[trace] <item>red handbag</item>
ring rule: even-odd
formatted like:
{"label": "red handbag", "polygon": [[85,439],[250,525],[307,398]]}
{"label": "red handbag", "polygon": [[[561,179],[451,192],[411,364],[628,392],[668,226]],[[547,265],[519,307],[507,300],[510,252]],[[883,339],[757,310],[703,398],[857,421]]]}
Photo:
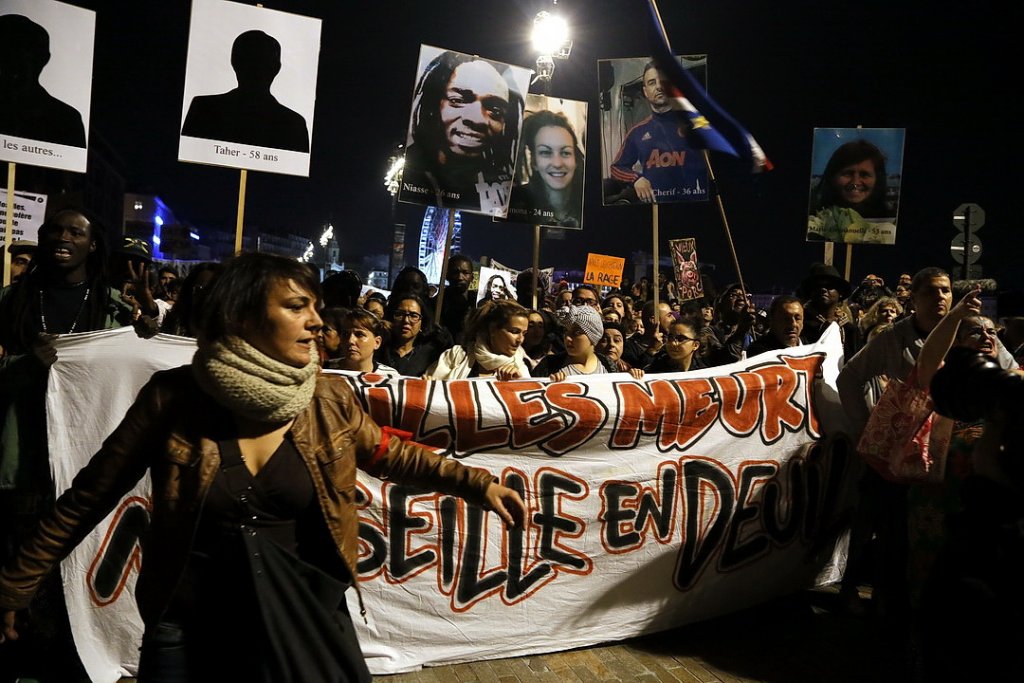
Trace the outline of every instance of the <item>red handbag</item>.
{"label": "red handbag", "polygon": [[907,483],[915,482],[938,483],[943,480],[948,449],[952,433],[953,421],[934,412],[934,404],[928,390],[917,387],[915,370],[906,381],[890,380],[871,413],[858,445],[857,451],[881,476],[892,482]]}

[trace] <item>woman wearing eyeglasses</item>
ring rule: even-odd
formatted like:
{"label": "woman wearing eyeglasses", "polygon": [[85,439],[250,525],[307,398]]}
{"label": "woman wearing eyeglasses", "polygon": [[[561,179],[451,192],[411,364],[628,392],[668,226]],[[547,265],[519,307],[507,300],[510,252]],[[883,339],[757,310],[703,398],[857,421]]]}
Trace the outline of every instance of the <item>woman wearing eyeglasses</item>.
{"label": "woman wearing eyeglasses", "polygon": [[664,345],[647,368],[647,373],[659,373],[684,372],[706,367],[697,352],[701,346],[701,342],[697,332],[690,324],[678,320],[671,323],[668,332],[664,338]]}
{"label": "woman wearing eyeglasses", "polygon": [[453,343],[450,334],[434,324],[427,304],[417,293],[403,293],[390,299],[385,314],[386,322],[390,323],[390,340],[377,351],[377,360],[393,368],[403,376],[422,377],[437,360],[443,352],[451,347]]}

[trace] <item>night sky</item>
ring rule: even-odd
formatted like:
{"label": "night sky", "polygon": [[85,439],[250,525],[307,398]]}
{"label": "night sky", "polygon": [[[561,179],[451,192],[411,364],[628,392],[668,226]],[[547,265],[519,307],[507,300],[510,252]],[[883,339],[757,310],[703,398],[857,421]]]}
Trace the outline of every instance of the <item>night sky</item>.
{"label": "night sky", "polygon": [[[822,260],[823,245],[804,242],[813,127],[902,127],[907,129],[897,245],[853,247],[852,280],[873,271],[891,283],[899,273],[930,265],[951,266],[952,212],[962,202],[977,202],[988,214],[982,231],[984,276],[998,278],[1000,289],[1024,287],[1024,253],[1019,236],[1021,141],[1015,127],[1022,115],[1014,63],[1007,62],[1006,33],[1022,19],[1019,5],[1002,12],[986,3],[963,4],[952,11],[931,3],[689,2],[663,0],[659,4],[675,52],[709,54],[709,93],[754,135],[776,167],[768,174],[754,177],[729,156],[711,156],[744,279],[753,292],[794,289],[812,262]],[[388,154],[404,138],[420,43],[430,44],[529,67],[535,62],[527,39],[533,15],[551,1],[348,2],[340,0],[264,1],[265,7],[324,19],[309,179],[249,172],[246,224],[317,237],[324,223],[333,222],[345,261],[390,250],[392,221],[408,224],[407,260],[413,258],[424,207],[394,203],[382,185]],[[130,190],[156,193],[184,221],[233,231],[239,171],[177,162],[177,133],[182,107],[190,2],[160,0],[70,0],[98,12],[91,127],[121,155]],[[651,209],[637,206],[601,207],[596,60],[648,54],[649,20],[643,0],[563,0],[556,5],[571,23],[575,43],[569,60],[558,62],[549,94],[591,102],[585,230],[542,245],[541,266],[582,268],[588,251],[625,256],[637,249],[651,250]],[[696,237],[700,260],[718,266],[712,276],[719,285],[737,278],[716,203],[660,207],[661,253],[673,237]],[[463,214],[463,251],[476,258],[488,254],[517,269],[531,265],[532,227]],[[842,271],[845,245],[836,245],[836,262]]]}

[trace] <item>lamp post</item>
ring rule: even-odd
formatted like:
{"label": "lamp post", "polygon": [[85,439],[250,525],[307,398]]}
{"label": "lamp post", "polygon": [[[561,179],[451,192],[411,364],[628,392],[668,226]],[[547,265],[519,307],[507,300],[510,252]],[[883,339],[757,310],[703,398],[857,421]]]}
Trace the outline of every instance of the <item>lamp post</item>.
{"label": "lamp post", "polygon": [[[405,161],[405,146],[398,142],[388,159],[388,167],[383,180],[384,185],[391,196],[391,223],[393,234],[392,252],[388,264],[388,282],[392,282],[397,273],[401,268],[400,263],[404,262],[404,245],[405,237],[404,224],[399,235],[399,228],[396,223],[397,195],[400,189]],[[400,253],[399,244],[403,245]]]}
{"label": "lamp post", "polygon": [[[558,0],[552,0],[552,11],[542,10],[537,13],[533,21],[531,39],[534,50],[537,54],[535,76],[530,85],[538,84],[542,95],[549,96],[551,82],[555,68],[555,59],[563,60],[568,59],[572,48],[572,41],[569,36],[568,23],[556,12]],[[538,308],[538,285],[540,281],[539,254],[543,228],[539,223],[534,225],[534,237],[532,267],[532,304],[534,309]]]}

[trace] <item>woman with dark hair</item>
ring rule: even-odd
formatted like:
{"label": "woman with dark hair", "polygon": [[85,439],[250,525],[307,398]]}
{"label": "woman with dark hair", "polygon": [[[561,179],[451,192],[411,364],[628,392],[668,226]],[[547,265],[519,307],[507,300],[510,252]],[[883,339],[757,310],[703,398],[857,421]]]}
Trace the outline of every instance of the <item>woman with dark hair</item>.
{"label": "woman with dark hair", "polygon": [[362,309],[356,308],[343,312],[338,323],[337,333],[339,341],[338,354],[324,365],[328,368],[393,376],[400,376],[397,370],[375,360],[375,353],[381,346],[388,333],[386,324],[374,314]]}
{"label": "woman with dark hair", "polygon": [[181,283],[177,301],[165,317],[161,327],[161,333],[190,337],[197,337],[197,324],[204,300],[212,281],[222,269],[222,264],[214,262],[201,262],[192,268]]}
{"label": "woman with dark hair", "polygon": [[858,139],[843,144],[834,151],[828,162],[812,199],[811,213],[815,214],[822,209],[835,206],[854,209],[862,218],[889,218],[895,214],[886,201],[887,188],[886,157],[877,146],[866,140]]}
{"label": "woman with dark hair", "polygon": [[400,295],[409,293],[416,294],[426,301],[429,297],[429,283],[425,273],[421,270],[413,266],[406,266],[400,270],[393,281],[390,298]]}
{"label": "woman with dark hair", "polygon": [[[105,279],[106,248],[102,226],[81,210],[66,209],[56,212],[39,229],[39,243],[30,270],[17,282],[0,291],[0,345],[5,351],[0,363],[0,508],[0,562],[22,540],[56,496],[49,465],[45,395],[50,368],[58,357],[52,341],[59,335],[121,327],[131,324],[133,309]],[[58,573],[44,583],[39,620],[41,637],[26,647],[38,648],[38,653],[25,652],[24,660],[46,665],[80,667],[65,615],[61,580]],[[55,669],[48,672],[57,680],[77,680],[78,671]]]}
{"label": "woman with dark hair", "polygon": [[522,344],[528,327],[528,311],[514,300],[505,299],[495,301],[489,300],[469,315],[463,337],[463,342],[447,350],[427,372],[428,376],[434,379],[457,379],[493,376],[500,380],[530,377],[530,372]]}
{"label": "woman with dark hair", "polygon": [[147,472],[152,482],[152,505],[136,593],[144,628],[138,674],[138,682],[220,680],[332,682],[371,680],[348,613],[344,591],[356,581],[359,519],[353,495],[357,467],[374,476],[464,498],[496,512],[508,526],[523,523],[522,499],[485,470],[465,466],[384,431],[366,414],[344,378],[320,372],[316,340],[321,325],[319,283],[304,265],[290,258],[248,252],[231,259],[215,282],[205,310],[192,364],[153,374],[122,421],[0,573],[0,641],[18,638],[17,612],[28,607],[40,582]]}
{"label": "woman with dark hair", "polygon": [[363,308],[376,315],[383,320],[385,319],[385,313],[387,302],[387,298],[382,292],[374,291],[368,294],[363,304]]}
{"label": "woman with dark hair", "polygon": [[490,276],[486,284],[484,298],[481,302],[489,300],[493,301],[507,299],[511,299],[506,280],[502,274],[497,273]]}
{"label": "woman with dark hair", "polygon": [[344,353],[342,346],[341,331],[343,320],[349,312],[348,308],[340,306],[330,306],[323,309],[320,313],[323,324],[320,331],[319,343],[321,350],[321,362],[324,367],[335,367],[329,363],[343,357]]}
{"label": "woman with dark hair", "polygon": [[561,326],[554,314],[550,311],[533,309],[528,311],[528,327],[522,345],[527,357],[527,363],[532,367],[546,356],[561,348],[557,340],[561,337]]}
{"label": "woman with dark hair", "polygon": [[656,355],[647,369],[647,373],[661,373],[684,372],[705,367],[698,351],[702,345],[702,341],[697,330],[689,323],[676,320],[670,324],[669,329],[665,336],[665,344],[661,351]]}
{"label": "woman with dark hair", "polygon": [[515,187],[512,193],[509,210],[512,218],[522,219],[539,224],[577,228],[581,227],[584,180],[584,157],[575,131],[565,114],[542,110],[528,116],[523,123],[522,144],[525,150],[529,171],[528,183]]}
{"label": "woman with dark hair", "polygon": [[389,340],[378,351],[378,360],[393,368],[403,376],[422,377],[443,352],[452,346],[453,342],[449,333],[434,323],[429,306],[421,296],[412,292],[403,294],[392,294],[389,300],[385,318],[390,324]]}

